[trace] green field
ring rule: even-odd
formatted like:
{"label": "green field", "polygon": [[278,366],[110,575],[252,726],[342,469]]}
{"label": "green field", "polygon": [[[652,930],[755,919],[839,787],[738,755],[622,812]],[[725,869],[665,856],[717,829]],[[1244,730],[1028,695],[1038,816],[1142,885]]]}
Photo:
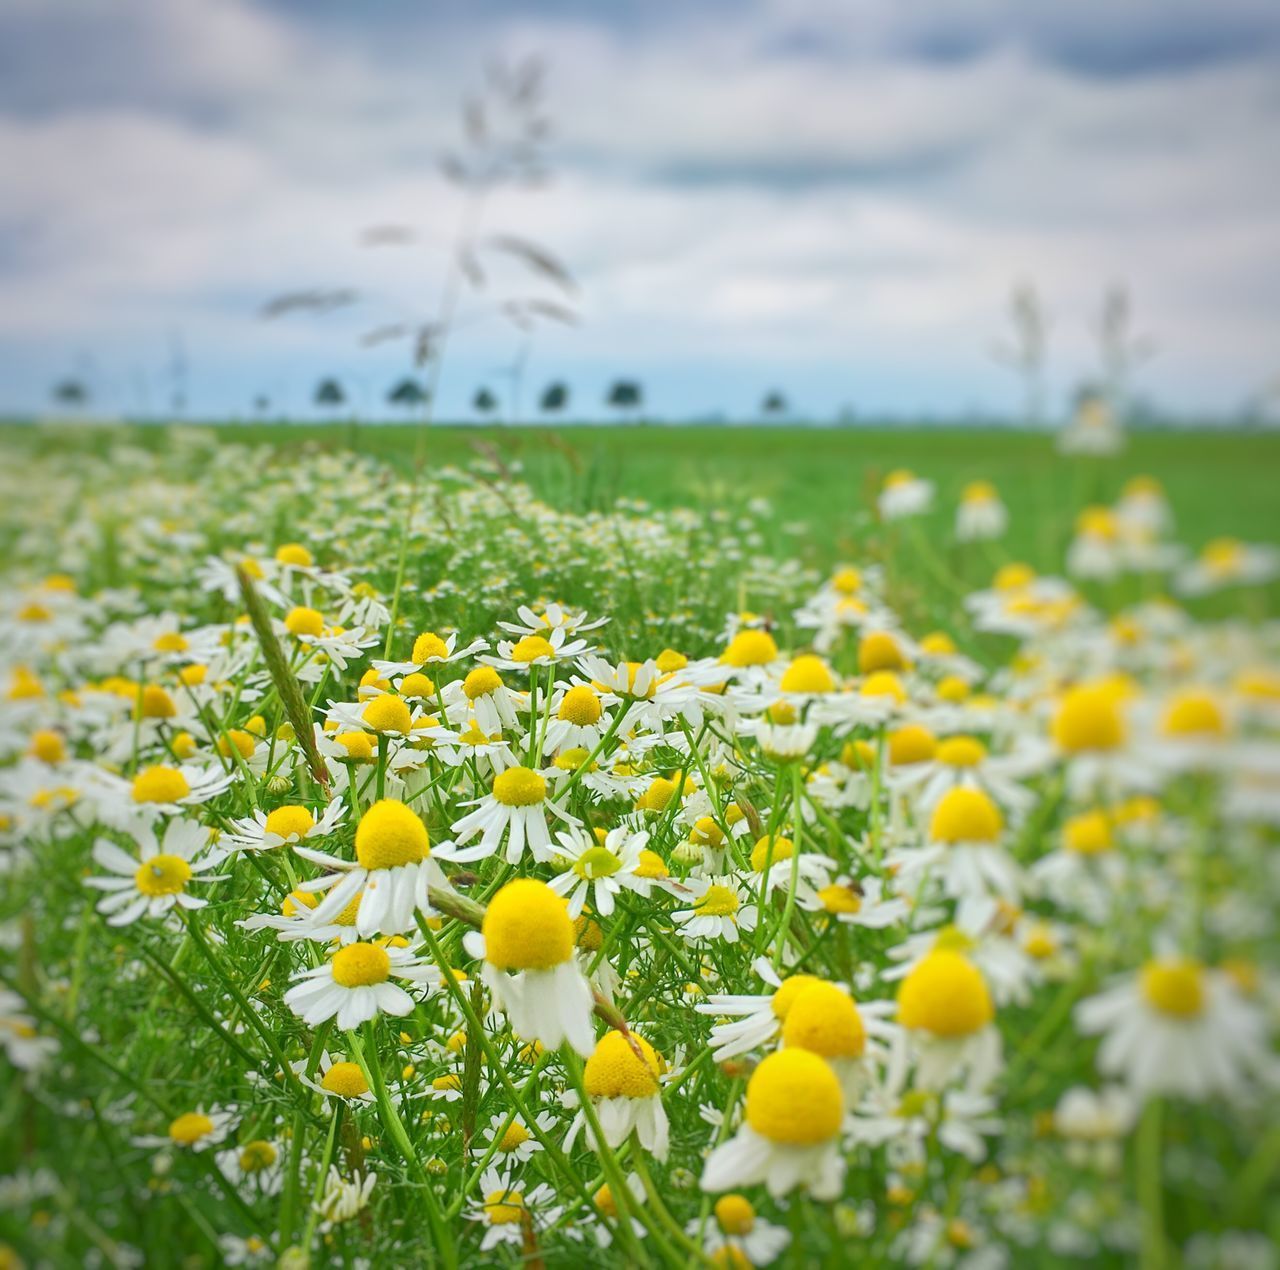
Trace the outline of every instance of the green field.
{"label": "green field", "polygon": [[[778,522],[807,528],[787,544],[790,552],[820,566],[856,553],[880,482],[887,473],[903,466],[938,483],[934,512],[924,522],[939,543],[946,543],[958,493],[969,480],[994,481],[1012,516],[1007,551],[1044,569],[1060,567],[1061,546],[1075,511],[1089,501],[1114,501],[1127,477],[1144,472],[1161,480],[1176,511],[1180,539],[1193,548],[1224,533],[1252,541],[1280,540],[1280,510],[1274,488],[1280,468],[1280,435],[1208,431],[1133,434],[1126,453],[1105,461],[1064,458],[1055,451],[1052,436],[1012,430],[952,428],[826,428],[766,426],[610,426],[551,429],[427,425],[423,445],[428,466],[489,462],[503,475],[527,480],[539,496],[560,508],[577,511],[608,509],[618,497],[646,500],[655,506],[734,506],[759,495],[772,501]],[[347,447],[410,465],[423,428],[409,425],[225,424],[218,429],[233,441],[340,451]],[[0,434],[11,442],[43,450],[73,443],[64,431],[10,426]],[[135,426],[131,439],[142,446],[165,445],[164,429]],[[76,430],[75,448],[106,445],[106,435]]]}

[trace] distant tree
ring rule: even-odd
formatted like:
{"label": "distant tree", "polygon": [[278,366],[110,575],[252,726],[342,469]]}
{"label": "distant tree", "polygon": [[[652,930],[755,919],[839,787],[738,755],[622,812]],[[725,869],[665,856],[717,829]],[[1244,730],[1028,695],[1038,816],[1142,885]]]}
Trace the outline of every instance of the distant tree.
{"label": "distant tree", "polygon": [[624,416],[632,412],[637,412],[643,407],[643,387],[635,380],[617,380],[611,387],[606,398],[606,404]]}
{"label": "distant tree", "polygon": [[762,402],[761,411],[766,417],[775,417],[783,415],[787,412],[788,406],[785,396],[779,390],[772,390],[766,394]]}
{"label": "distant tree", "polygon": [[78,408],[83,406],[87,403],[89,396],[88,390],[82,381],[72,378],[68,378],[58,382],[52,389],[52,397],[58,404],[73,408]]}
{"label": "distant tree", "polygon": [[497,399],[488,388],[482,387],[476,392],[472,403],[474,410],[481,414],[488,415],[493,413],[497,406]]}
{"label": "distant tree", "polygon": [[253,405],[254,411],[261,416],[265,416],[269,410],[271,404],[269,396],[265,394],[259,394],[254,398]]}
{"label": "distant tree", "polygon": [[343,405],[347,399],[339,382],[332,378],[325,378],[318,383],[314,396],[314,401],[317,406],[337,408]]}
{"label": "distant tree", "polygon": [[567,406],[569,398],[569,390],[563,382],[554,382],[545,389],[540,400],[540,410],[545,413],[556,413],[562,411]]}
{"label": "distant tree", "polygon": [[387,393],[387,403],[411,413],[427,401],[427,394],[419,382],[410,376],[398,381]]}

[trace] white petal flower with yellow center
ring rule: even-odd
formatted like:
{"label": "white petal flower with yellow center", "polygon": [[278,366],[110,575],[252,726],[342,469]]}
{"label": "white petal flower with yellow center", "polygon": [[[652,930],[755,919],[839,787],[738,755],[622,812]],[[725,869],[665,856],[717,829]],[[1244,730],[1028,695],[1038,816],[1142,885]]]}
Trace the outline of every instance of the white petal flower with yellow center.
{"label": "white petal flower with yellow center", "polygon": [[577,918],[588,903],[593,912],[603,917],[609,917],[614,911],[616,897],[624,888],[647,894],[651,886],[650,881],[636,876],[645,864],[644,857],[649,838],[648,831],[635,831],[622,826],[612,830],[600,840],[580,829],[559,832],[554,850],[555,857],[563,857],[571,866],[553,879],[549,885],[558,894],[567,897],[570,916]]}
{"label": "white petal flower with yellow center", "polygon": [[740,931],[754,931],[757,920],[757,907],[744,901],[748,896],[740,882],[730,874],[706,878],[689,878],[683,884],[694,900],[692,908],[674,911],[672,917],[687,940],[721,939],[727,942],[737,942]]}
{"label": "white petal flower with yellow center", "polygon": [[[661,1098],[661,1060],[649,1043],[633,1032],[626,1034],[613,1029],[599,1039],[584,1068],[583,1087],[591,1099],[607,1145],[617,1150],[634,1131],[641,1147],[660,1162],[665,1161],[669,1148],[669,1123]],[[571,1135],[585,1123],[585,1117],[580,1113]]]}
{"label": "white petal flower with yellow center", "polygon": [[347,808],[339,799],[326,805],[318,820],[311,808],[298,804],[281,806],[268,813],[256,808],[251,817],[231,822],[231,832],[223,835],[218,841],[221,848],[253,851],[270,850],[286,845],[293,845],[314,838],[324,837],[335,831],[343,820]]}
{"label": "white petal flower with yellow center", "polygon": [[804,1049],[787,1048],[766,1057],[754,1070],[747,1084],[745,1121],[731,1140],[716,1148],[707,1159],[700,1186],[713,1193],[762,1183],[776,1199],[801,1186],[818,1200],[834,1200],[841,1191],[845,1166],[839,1150],[845,1103],[839,1080],[827,1061]]}
{"label": "white petal flower with yellow center", "polygon": [[463,941],[471,955],[485,959],[482,976],[498,1007],[506,1011],[514,1032],[527,1041],[538,1041],[550,1050],[566,1041],[584,1057],[594,1050],[593,993],[575,957],[575,931],[564,900],[544,883],[533,879],[517,879],[504,885],[488,903],[480,933],[470,932]]}
{"label": "white petal flower with yellow center", "polygon": [[280,1143],[264,1139],[254,1139],[240,1145],[218,1152],[215,1158],[218,1168],[230,1183],[241,1188],[251,1196],[269,1196],[279,1194],[284,1182],[284,1158]]}
{"label": "white petal flower with yellow center", "polygon": [[414,1007],[414,997],[390,980],[394,977],[416,983],[427,982],[434,977],[434,970],[406,949],[378,944],[357,942],[339,948],[325,963],[295,973],[293,985],[284,994],[284,1003],[311,1028],[333,1018],[339,1030],[351,1030],[383,1013],[399,1017],[410,1013]]}
{"label": "white petal flower with yellow center", "polygon": [[760,957],[753,964],[753,969],[773,991],[759,994],[713,994],[695,1006],[698,1013],[716,1018],[727,1017],[733,1021],[716,1023],[711,1030],[710,1039],[713,1046],[713,1058],[718,1062],[770,1044],[778,1035],[793,1002],[804,987],[822,981],[816,976],[800,973],[781,979],[767,958]]}
{"label": "white petal flower with yellow center", "polygon": [[527,672],[534,668],[558,665],[590,651],[590,645],[583,639],[567,639],[564,628],[555,628],[546,633],[525,633],[517,641],[499,640],[496,655],[481,655],[476,659],[483,664],[506,670]]}
{"label": "white petal flower with yellow center", "polygon": [[717,1266],[765,1266],[780,1256],[790,1243],[790,1232],[760,1217],[745,1195],[730,1193],[719,1197],[713,1207],[714,1222],[708,1223],[695,1218],[686,1225],[686,1233],[693,1237],[702,1236],[704,1251]]}
{"label": "white petal flower with yellow center", "polygon": [[486,1226],[479,1250],[484,1254],[500,1245],[509,1244],[521,1249],[525,1244],[526,1230],[535,1231],[558,1221],[562,1211],[561,1207],[550,1204],[555,1195],[550,1186],[541,1182],[526,1192],[510,1175],[490,1166],[480,1178],[480,1188],[483,1198],[478,1204],[473,1203],[467,1214],[468,1219]]}
{"label": "white petal flower with yellow center", "polygon": [[221,857],[209,853],[210,833],[207,827],[179,817],[169,820],[160,841],[147,822],[135,823],[133,833],[139,843],[139,855],[135,858],[112,841],[100,837],[92,848],[94,861],[113,876],[87,878],[85,884],[107,893],[96,907],[113,927],[127,925],[144,916],[163,917],[176,906],[188,911],[206,906],[209,900],[191,894],[187,888],[194,882],[205,883],[220,880],[217,875],[201,876],[217,866]]}
{"label": "white petal flower with yellow center", "polygon": [[437,666],[459,660],[489,647],[487,639],[479,638],[462,647],[458,647],[458,634],[454,632],[443,638],[434,632],[425,632],[416,638],[408,661],[398,662],[383,660],[374,660],[371,664],[373,669],[383,676],[416,674],[433,665]]}
{"label": "white petal flower with yellow center", "polygon": [[[359,902],[354,925],[362,937],[374,934],[401,934],[415,929],[417,915],[429,912],[429,889],[448,885],[432,855],[426,826],[411,806],[393,799],[384,799],[372,804],[362,817],[355,833],[355,862],[304,847],[293,848],[300,857],[331,870],[327,876],[302,883],[303,891],[328,892],[310,916],[316,925],[335,920],[358,895]],[[443,854],[451,844],[436,847]]]}
{"label": "white petal flower with yellow center", "polygon": [[1137,973],[1077,1005],[1075,1018],[1082,1033],[1103,1037],[1095,1060],[1100,1074],[1122,1080],[1139,1098],[1167,1095],[1203,1101],[1216,1095],[1238,1100],[1248,1095],[1260,1080],[1272,1084],[1280,1074],[1280,1068],[1269,1050],[1267,1020],[1258,1006],[1241,994],[1231,976],[1188,957],[1164,953],[1147,962]]}
{"label": "white petal flower with yellow center", "polygon": [[[579,822],[559,804],[547,798],[547,779],[541,772],[517,765],[495,775],[490,794],[473,802],[474,810],[454,822],[452,826],[458,845],[448,858],[463,862],[486,858],[497,853],[506,840],[505,858],[509,864],[519,863],[527,846],[536,861],[545,862],[552,855],[552,842],[547,822],[547,813],[571,825]],[[462,847],[468,840],[478,836],[480,840],[474,847]]]}

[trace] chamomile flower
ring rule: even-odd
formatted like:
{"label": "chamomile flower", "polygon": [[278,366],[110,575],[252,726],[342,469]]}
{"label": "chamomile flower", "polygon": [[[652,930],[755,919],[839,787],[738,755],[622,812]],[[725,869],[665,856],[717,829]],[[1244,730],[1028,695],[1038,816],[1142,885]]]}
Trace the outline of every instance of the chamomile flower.
{"label": "chamomile flower", "polygon": [[746,1266],[765,1266],[780,1256],[790,1243],[791,1232],[762,1218],[747,1197],[739,1193],[731,1192],[717,1198],[712,1210],[714,1221],[708,1224],[698,1220],[690,1222],[685,1231],[692,1236],[702,1233],[704,1250],[716,1264],[730,1266],[739,1263]]}
{"label": "chamomile flower", "polygon": [[325,1097],[372,1105],[376,1100],[361,1065],[349,1059],[336,1058],[324,1049],[319,1056],[315,1073],[309,1076],[306,1072],[310,1062],[306,1057],[296,1061],[290,1065],[301,1083]]}
{"label": "chamomile flower", "polygon": [[321,1194],[314,1206],[317,1213],[323,1218],[322,1229],[352,1220],[368,1207],[370,1197],[377,1180],[376,1172],[369,1170],[364,1173],[354,1172],[350,1180],[345,1179],[335,1166],[330,1166]]}
{"label": "chamomile flower", "polygon": [[473,717],[480,731],[490,737],[519,726],[519,709],[522,702],[520,695],[508,687],[492,666],[477,666],[462,681],[452,681],[443,691],[450,720],[459,726],[464,726]]}
{"label": "chamomile flower", "polygon": [[252,851],[271,850],[286,845],[294,845],[310,839],[326,837],[337,829],[347,810],[339,799],[327,803],[318,820],[311,808],[298,804],[289,804],[276,808],[268,813],[256,808],[252,816],[232,822],[232,831],[220,837],[219,844],[222,848]]}
{"label": "chamomile flower", "polygon": [[218,1168],[228,1181],[243,1188],[253,1196],[269,1196],[278,1194],[282,1188],[284,1179],[284,1159],[279,1143],[264,1139],[254,1139],[218,1153],[215,1158]]}
{"label": "chamomile flower", "polygon": [[551,602],[539,614],[527,605],[518,606],[517,613],[520,623],[499,621],[498,626],[512,634],[521,635],[542,635],[559,630],[571,635],[600,628],[609,622],[609,617],[591,618],[585,610],[576,610],[556,602]]}
{"label": "chamomile flower", "polygon": [[1270,545],[1248,544],[1232,538],[1222,537],[1209,542],[1194,561],[1182,569],[1175,578],[1175,585],[1179,593],[1190,596],[1199,596],[1234,586],[1254,586],[1263,584],[1280,575],[1280,551]]}
{"label": "chamomile flower", "polygon": [[693,907],[673,912],[672,918],[681,928],[682,933],[688,940],[719,939],[730,943],[737,942],[740,931],[754,931],[757,920],[756,905],[743,902],[746,894],[740,882],[730,874],[705,878],[689,878],[685,885],[694,898]]}
{"label": "chamomile flower", "polygon": [[[476,1153],[493,1157],[513,1164],[525,1162],[535,1154],[543,1150],[542,1144],[519,1115],[496,1114],[491,1117],[489,1125],[489,1141],[479,1142],[472,1148]],[[540,1113],[533,1119],[539,1134],[549,1134],[557,1127],[556,1117],[548,1110]]]}
{"label": "chamomile flower", "polygon": [[127,925],[143,917],[164,917],[176,907],[189,911],[204,907],[210,901],[189,892],[189,885],[220,880],[214,875],[200,877],[218,865],[219,857],[209,854],[210,836],[207,828],[192,821],[176,817],[167,823],[161,839],[145,821],[136,825],[134,833],[140,851],[135,857],[107,838],[98,838],[93,849],[93,860],[112,876],[86,878],[86,884],[107,893],[96,906],[112,926]]}
{"label": "chamomile flower", "polygon": [[805,1049],[786,1048],[765,1058],[755,1069],[747,1084],[745,1120],[733,1138],[715,1149],[708,1158],[701,1179],[702,1189],[717,1192],[763,1183],[776,1199],[801,1186],[818,1200],[833,1200],[840,1192],[845,1166],[838,1147],[845,1106],[839,1080],[827,1061]]}
{"label": "chamomile flower", "polygon": [[984,1090],[999,1072],[1001,1046],[999,1033],[993,1026],[995,1010],[986,982],[977,967],[962,953],[941,947],[923,957],[903,979],[897,993],[897,1021],[909,1036],[914,1053],[917,1085],[922,1089],[939,1090],[959,1076],[966,1076],[970,1091]]}
{"label": "chamomile flower", "polygon": [[718,1062],[766,1046],[777,1038],[794,1001],[805,987],[821,981],[818,977],[803,973],[781,978],[767,959],[762,957],[753,962],[753,969],[773,990],[760,994],[713,994],[695,1006],[698,1013],[729,1021],[716,1023],[710,1031],[714,1057]]}
{"label": "chamomile flower", "polygon": [[19,1070],[31,1072],[41,1068],[59,1048],[57,1040],[52,1037],[40,1035],[23,999],[7,988],[0,986],[0,1046],[11,1064]]}
{"label": "chamomile flower", "polygon": [[993,484],[986,481],[974,481],[964,486],[956,514],[954,535],[958,542],[987,541],[1002,538],[1008,526],[1008,512]]}
{"label": "chamomile flower", "polygon": [[665,1161],[669,1148],[669,1122],[661,1098],[661,1060],[647,1041],[633,1032],[627,1034],[614,1030],[606,1033],[599,1039],[584,1068],[583,1087],[593,1103],[607,1146],[617,1149],[634,1132],[641,1146],[659,1161]]}
{"label": "chamomile flower", "polygon": [[600,695],[587,683],[559,687],[551,705],[551,716],[547,722],[543,742],[545,753],[556,755],[568,750],[581,749],[589,753],[597,748],[612,719],[605,711]]}
{"label": "chamomile flower", "polygon": [[894,521],[924,514],[930,509],[934,493],[934,483],[918,477],[909,470],[900,469],[892,472],[886,477],[877,500],[877,505],[881,518],[886,521]]}
{"label": "chamomile flower", "polygon": [[414,928],[417,914],[429,912],[429,888],[446,886],[445,878],[432,858],[427,829],[412,807],[393,799],[383,799],[370,806],[359,821],[355,836],[356,861],[350,861],[309,848],[295,847],[296,854],[333,872],[303,884],[303,890],[328,892],[310,916],[317,925],[333,920],[359,895],[355,926],[360,935],[404,933]]}
{"label": "chamomile flower", "polygon": [[173,765],[161,763],[142,768],[131,780],[103,777],[103,788],[94,792],[100,814],[106,822],[122,828],[140,816],[149,818],[161,815],[178,816],[186,809],[208,802],[229,788],[239,777],[236,771],[225,772],[219,767],[188,763]]}
{"label": "chamomile flower", "polygon": [[872,929],[884,929],[905,922],[911,910],[911,902],[900,895],[887,894],[884,880],[871,874],[858,880],[841,874],[816,891],[816,899],[821,909],[842,923]]}
{"label": "chamomile flower", "polygon": [[536,667],[553,666],[580,656],[590,650],[586,639],[568,639],[564,627],[556,627],[545,634],[524,634],[516,641],[498,640],[497,655],[479,655],[478,660],[483,664],[510,671],[528,671]]}
{"label": "chamomile flower", "polygon": [[[451,854],[452,859],[463,862],[486,858],[497,853],[506,840],[505,858],[509,864],[519,863],[527,846],[536,861],[548,860],[553,850],[547,819],[548,813],[569,825],[578,824],[577,820],[559,804],[548,798],[547,779],[543,774],[525,766],[514,766],[495,775],[490,793],[472,803],[475,809],[452,823],[458,846]],[[479,843],[470,847],[462,846],[472,837],[479,837]]]}
{"label": "chamomile flower", "polygon": [[408,950],[390,945],[356,942],[338,948],[327,961],[315,967],[302,969],[293,975],[293,984],[284,995],[284,1003],[311,1028],[333,1018],[339,1030],[351,1030],[382,1013],[398,1016],[409,1014],[414,1007],[414,997],[392,981],[393,977],[416,983],[430,982],[434,975],[434,968],[421,962]]}
{"label": "chamomile flower", "polygon": [[489,648],[488,641],[479,637],[463,647],[458,647],[459,635],[455,632],[442,637],[434,632],[424,632],[416,638],[408,661],[400,662],[373,660],[370,666],[383,676],[408,675],[424,671],[433,665],[437,666],[460,660],[472,654]]}
{"label": "chamomile flower", "polygon": [[[825,981],[819,980],[801,987],[793,1002],[781,1029],[783,1045],[807,1050],[820,1056],[828,1062],[839,1080],[847,1103],[853,1104],[873,1078],[874,1070],[869,1060],[868,1038],[869,1026],[862,1010],[841,986]],[[883,1035],[892,1035],[892,1027],[878,1017],[873,1027]],[[892,1009],[891,1003],[885,1003],[876,1013],[881,1016]]]}
{"label": "chamomile flower", "polygon": [[633,831],[624,825],[607,832],[602,842],[581,830],[561,831],[553,853],[569,862],[570,867],[550,881],[551,889],[560,895],[567,896],[569,915],[577,919],[587,904],[600,916],[607,917],[614,912],[615,898],[625,889],[649,891],[647,882],[639,888],[632,883],[642,866],[649,838],[648,831]]}
{"label": "chamomile flower", "polygon": [[484,1200],[468,1209],[468,1219],[483,1224],[486,1228],[480,1243],[480,1252],[486,1253],[503,1244],[509,1244],[519,1248],[524,1246],[526,1226],[532,1231],[556,1223],[562,1210],[551,1204],[554,1194],[548,1184],[540,1183],[526,1192],[518,1188],[518,1184],[494,1168],[488,1168],[482,1176],[479,1183]]}
{"label": "chamomile flower", "polygon": [[232,1109],[199,1106],[195,1110],[183,1113],[171,1120],[164,1135],[139,1136],[133,1139],[134,1145],[150,1147],[175,1147],[197,1153],[203,1152],[219,1145],[229,1134],[236,1118]]}
{"label": "chamomile flower", "polygon": [[1078,1004],[1075,1021],[1085,1034],[1103,1036],[1096,1059],[1100,1074],[1122,1080],[1139,1098],[1164,1094],[1201,1101],[1215,1095],[1238,1099],[1245,1095],[1259,1076],[1271,1082],[1278,1076],[1275,1060],[1269,1053],[1265,1020],[1255,1004],[1242,997],[1230,976],[1188,957],[1162,953],[1110,988]]}
{"label": "chamomile flower", "polygon": [[531,879],[517,879],[504,885],[488,903],[480,934],[473,932],[464,938],[468,952],[485,960],[482,975],[498,1006],[505,1010],[515,1032],[526,1041],[536,1040],[551,1049],[566,1041],[584,1057],[594,1050],[593,993],[574,955],[574,927],[563,899],[542,882]]}

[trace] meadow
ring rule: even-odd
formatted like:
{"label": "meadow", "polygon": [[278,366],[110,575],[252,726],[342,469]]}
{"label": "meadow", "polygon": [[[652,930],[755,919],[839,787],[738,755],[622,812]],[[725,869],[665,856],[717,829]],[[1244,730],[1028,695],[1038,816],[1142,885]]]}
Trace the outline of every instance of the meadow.
{"label": "meadow", "polygon": [[1280,961],[1276,937],[1280,811],[1280,521],[1273,492],[1280,437],[1224,432],[1132,433],[1115,454],[1060,454],[1053,437],[1000,430],[758,427],[493,428],[233,424],[211,427],[4,426],[0,437],[0,1066],[0,1266],[604,1266],[1273,1267],[1280,1247]]}

